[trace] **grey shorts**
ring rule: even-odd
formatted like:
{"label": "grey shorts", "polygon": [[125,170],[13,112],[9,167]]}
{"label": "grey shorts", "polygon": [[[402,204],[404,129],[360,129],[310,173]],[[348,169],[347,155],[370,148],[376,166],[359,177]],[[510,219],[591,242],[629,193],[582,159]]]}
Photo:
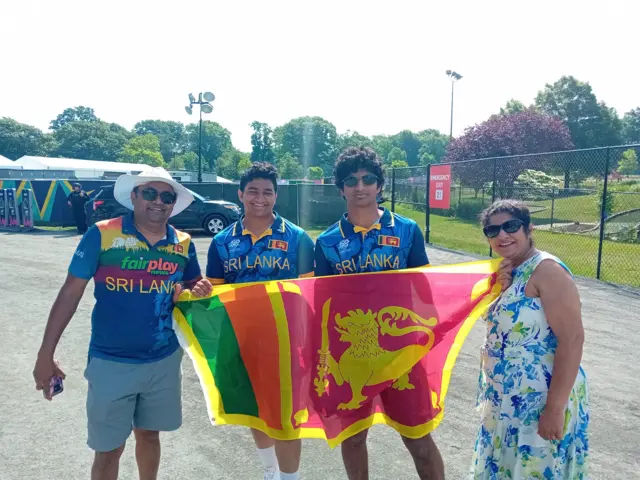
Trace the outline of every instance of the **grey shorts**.
{"label": "grey shorts", "polygon": [[181,363],[184,352],[180,347],[175,353],[157,362],[138,364],[123,363],[92,357],[89,361],[84,375],[88,382],[87,410],[88,426],[88,446],[95,451],[102,452],[114,450],[124,444],[134,428],[155,431],[176,431],[182,424],[181,386],[182,380]]}

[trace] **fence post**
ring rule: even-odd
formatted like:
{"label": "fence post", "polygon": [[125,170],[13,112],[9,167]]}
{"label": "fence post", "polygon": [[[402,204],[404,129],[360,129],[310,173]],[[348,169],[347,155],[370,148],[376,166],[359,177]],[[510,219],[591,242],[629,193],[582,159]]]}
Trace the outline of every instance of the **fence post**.
{"label": "fence post", "polygon": [[601,201],[600,224],[599,241],[598,250],[597,265],[596,278],[601,279],[601,272],[602,254],[604,237],[606,216],[607,198],[608,177],[610,157],[610,148],[606,147],[606,153],[604,175],[604,181],[603,192]]}
{"label": "fence post", "polygon": [[[494,158],[493,163],[493,170],[492,191],[492,199],[491,203],[493,204],[495,202],[496,190],[496,184],[497,162],[497,158]],[[492,249],[493,248],[489,247],[489,256],[492,257]]]}
{"label": "fence post", "polygon": [[395,200],[396,194],[395,196],[396,182],[396,169],[392,167],[392,175],[391,196],[391,212],[395,212]]}
{"label": "fence post", "polygon": [[431,164],[428,164],[426,170],[426,188],[425,193],[426,191],[425,206],[425,216],[426,214],[425,223],[425,241],[428,245],[430,242],[430,180]]}
{"label": "fence post", "polygon": [[553,229],[554,212],[555,200],[555,186],[552,186],[552,199],[551,212],[550,227],[550,231],[554,230]]}

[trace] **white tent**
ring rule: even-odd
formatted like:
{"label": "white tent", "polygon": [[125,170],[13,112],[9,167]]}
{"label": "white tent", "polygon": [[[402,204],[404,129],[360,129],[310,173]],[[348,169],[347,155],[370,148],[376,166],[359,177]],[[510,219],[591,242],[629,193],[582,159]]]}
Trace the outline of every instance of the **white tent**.
{"label": "white tent", "polygon": [[116,178],[122,174],[131,173],[136,174],[151,167],[147,165],[91,160],[29,156],[23,156],[15,162],[16,166],[20,166],[25,170],[70,170],[75,171],[76,178]]}
{"label": "white tent", "polygon": [[0,168],[13,168],[20,169],[21,167],[15,164],[17,163],[1,155],[0,156]]}

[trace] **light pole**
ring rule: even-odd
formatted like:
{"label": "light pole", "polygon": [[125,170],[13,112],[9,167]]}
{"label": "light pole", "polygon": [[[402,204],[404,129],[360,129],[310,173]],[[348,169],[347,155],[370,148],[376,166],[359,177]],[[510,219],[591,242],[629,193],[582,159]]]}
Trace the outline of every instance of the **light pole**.
{"label": "light pole", "polygon": [[450,140],[452,139],[453,117],[453,113],[454,91],[454,86],[455,82],[461,79],[463,76],[456,72],[451,70],[447,70],[446,73],[451,79],[452,84],[451,87],[451,103],[450,126]]}
{"label": "light pole", "polygon": [[195,98],[190,92],[189,97],[190,105],[185,107],[185,111],[191,116],[193,105],[200,105],[199,126],[199,138],[198,161],[198,183],[202,183],[202,169],[201,158],[202,136],[202,113],[211,113],[214,107],[210,104],[215,100],[214,94],[210,92],[199,93],[197,102]]}

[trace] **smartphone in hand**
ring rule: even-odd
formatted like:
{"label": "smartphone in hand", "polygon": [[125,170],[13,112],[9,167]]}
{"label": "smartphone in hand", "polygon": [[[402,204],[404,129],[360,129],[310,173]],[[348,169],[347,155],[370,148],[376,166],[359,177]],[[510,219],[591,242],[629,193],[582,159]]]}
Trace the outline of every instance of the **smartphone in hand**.
{"label": "smartphone in hand", "polygon": [[[57,395],[63,392],[64,388],[63,386],[63,382],[62,378],[58,376],[55,376],[51,378],[50,382],[49,391],[49,395],[52,397]],[[46,396],[45,392],[43,389],[43,395],[44,393],[46,398]]]}

